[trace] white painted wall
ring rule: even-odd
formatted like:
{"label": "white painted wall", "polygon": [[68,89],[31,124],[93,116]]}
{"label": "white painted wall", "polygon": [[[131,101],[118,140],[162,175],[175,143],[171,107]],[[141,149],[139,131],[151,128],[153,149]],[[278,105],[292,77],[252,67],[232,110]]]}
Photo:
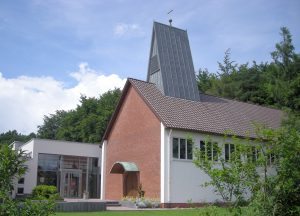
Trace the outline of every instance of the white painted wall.
{"label": "white painted wall", "polygon": [[[200,140],[205,139],[206,135],[199,134],[197,133],[193,133],[177,130],[166,129],[165,132],[166,135],[164,141],[164,145],[166,150],[165,154],[165,158],[170,160],[165,162],[166,170],[168,170],[168,163],[170,168],[169,173],[167,171],[165,183],[169,189],[164,192],[169,199],[165,199],[165,203],[187,203],[189,199],[193,202],[212,202],[217,200],[221,198],[214,194],[212,188],[201,187],[200,185],[209,180],[208,176],[193,164],[192,160],[185,160],[173,159],[172,154],[172,143],[173,137],[184,138],[188,135],[193,137],[195,145],[199,146]],[[213,137],[212,139],[218,142],[222,140],[218,137]]]}
{"label": "white painted wall", "polygon": [[[169,169],[168,162],[168,156],[167,151],[168,153],[167,147],[169,146],[165,145],[161,145],[161,151],[160,149],[161,155],[160,162],[160,183],[161,181],[160,189],[161,193],[160,194],[160,199],[161,203],[165,203],[167,202],[168,186],[167,182],[168,176],[168,167]],[[161,139],[161,143],[164,143],[167,138],[168,134],[166,133],[170,130],[164,128],[166,127],[161,123],[161,135],[160,133]]]}
{"label": "white painted wall", "polygon": [[106,152],[107,144],[107,140],[104,140],[102,146],[102,156],[101,161],[102,159],[101,164],[101,193],[100,197],[103,201],[104,200],[105,194],[105,186],[106,172],[106,168],[105,170],[106,164]]}
{"label": "white painted wall", "polygon": [[[173,159],[172,154],[172,141],[173,137],[182,138],[187,138],[187,136],[191,136],[194,140],[195,147],[200,147],[200,140],[205,140],[209,137],[207,134],[196,133],[177,130],[172,130],[171,135],[170,133],[170,129],[165,129],[165,135],[164,140],[162,144],[165,148],[164,157],[170,159],[170,172],[165,172],[165,184],[167,189],[169,186],[169,190],[164,190],[165,196],[169,197],[169,199],[164,199],[165,203],[186,203],[190,201],[197,203],[222,201],[221,196],[216,195],[212,187],[205,187],[201,185],[210,180],[209,176],[204,173],[201,169],[195,166],[191,160]],[[209,135],[209,136],[212,141],[216,141],[220,145],[222,145],[224,141],[222,136],[213,135]],[[168,170],[168,163],[165,159],[165,170]],[[230,142],[230,139],[227,139],[227,142]],[[170,134],[170,138],[166,135]]]}
{"label": "white painted wall", "polygon": [[32,175],[35,165],[35,163],[32,157],[33,157],[34,147],[34,143],[30,141],[26,143],[14,142],[13,145],[13,149],[22,149],[27,155],[28,153],[29,158],[27,162],[25,164],[29,170],[25,173],[24,178],[28,180],[23,183],[25,184],[18,184],[18,180],[16,179],[14,183],[15,184],[14,191],[13,190],[12,195],[14,198],[17,193],[17,188],[19,187],[24,188],[24,193],[31,193],[31,189],[29,192],[28,188],[32,188],[32,186],[35,182]]}
{"label": "white painted wall", "polygon": [[[20,147],[24,152],[30,156],[29,160],[26,163],[28,169],[24,176],[25,181],[24,182],[24,194],[28,194],[31,193],[32,189],[32,188],[36,186],[37,176],[37,160],[34,156],[36,153],[34,147],[35,145],[32,139],[30,141],[26,143],[22,146]],[[20,186],[21,188],[21,185]]]}
{"label": "white painted wall", "polygon": [[[49,154],[68,155],[75,156],[94,157],[98,158],[99,163],[101,163],[101,149],[98,144],[81,143],[77,142],[61,141],[56,140],[38,139],[33,139],[21,146],[19,148],[29,153],[31,152],[31,158],[26,163],[28,170],[24,177],[25,178],[24,187],[24,194],[31,194],[32,190],[37,184],[37,176],[38,158],[38,154],[41,153]],[[22,185],[17,185],[16,187]]]}

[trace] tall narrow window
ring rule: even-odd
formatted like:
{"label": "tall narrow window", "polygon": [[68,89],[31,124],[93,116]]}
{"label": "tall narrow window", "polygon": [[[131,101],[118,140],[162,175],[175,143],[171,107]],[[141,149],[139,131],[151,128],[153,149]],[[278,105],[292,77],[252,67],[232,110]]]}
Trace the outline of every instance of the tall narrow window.
{"label": "tall narrow window", "polygon": [[202,139],[200,142],[200,159],[203,160],[205,159],[206,149],[205,143]]}
{"label": "tall narrow window", "polygon": [[211,142],[207,142],[206,144],[207,154],[207,158],[208,160],[212,160],[212,143]]}
{"label": "tall narrow window", "polygon": [[230,144],[230,154],[233,154],[235,150],[235,145],[234,144]]}
{"label": "tall narrow window", "polygon": [[192,140],[188,139],[187,140],[187,159],[193,159],[193,145]]}
{"label": "tall narrow window", "polygon": [[235,148],[234,144],[230,144],[226,143],[225,146],[225,161],[229,161],[229,160],[233,159],[233,154],[235,150]]}
{"label": "tall narrow window", "polygon": [[274,153],[270,153],[269,156],[268,161],[268,165],[273,165],[275,162],[275,158],[276,160],[275,155]]}
{"label": "tall narrow window", "polygon": [[178,138],[173,138],[173,158],[178,158],[179,156],[178,151],[179,153],[179,145]]}
{"label": "tall narrow window", "polygon": [[216,142],[214,142],[212,148],[213,146],[213,159],[214,161],[218,161],[218,143]]}
{"label": "tall narrow window", "polygon": [[229,144],[225,144],[225,161],[229,161],[230,155],[229,157],[230,151],[230,149]]}
{"label": "tall narrow window", "polygon": [[184,139],[180,139],[180,159],[186,159],[186,140]]}
{"label": "tall narrow window", "polygon": [[256,162],[258,154],[258,151],[254,145],[252,148],[252,161],[255,162]]}

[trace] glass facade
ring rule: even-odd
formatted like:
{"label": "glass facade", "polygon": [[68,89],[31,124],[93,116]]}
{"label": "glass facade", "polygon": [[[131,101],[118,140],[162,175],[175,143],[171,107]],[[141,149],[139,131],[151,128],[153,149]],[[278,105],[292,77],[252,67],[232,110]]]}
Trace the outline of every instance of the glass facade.
{"label": "glass facade", "polygon": [[87,157],[73,156],[60,155],[48,154],[39,154],[38,159],[38,175],[37,184],[53,185],[56,186],[62,197],[77,198],[81,198],[85,195],[86,197],[93,198],[99,198],[100,194],[100,179],[98,163],[98,158]]}

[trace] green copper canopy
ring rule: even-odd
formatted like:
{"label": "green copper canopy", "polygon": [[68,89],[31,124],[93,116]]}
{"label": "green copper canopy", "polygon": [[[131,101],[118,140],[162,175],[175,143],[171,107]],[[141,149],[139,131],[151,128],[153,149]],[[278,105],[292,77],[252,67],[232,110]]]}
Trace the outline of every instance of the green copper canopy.
{"label": "green copper canopy", "polygon": [[139,170],[137,166],[134,162],[116,162],[111,169],[110,173],[115,173],[122,174],[126,172],[139,172]]}

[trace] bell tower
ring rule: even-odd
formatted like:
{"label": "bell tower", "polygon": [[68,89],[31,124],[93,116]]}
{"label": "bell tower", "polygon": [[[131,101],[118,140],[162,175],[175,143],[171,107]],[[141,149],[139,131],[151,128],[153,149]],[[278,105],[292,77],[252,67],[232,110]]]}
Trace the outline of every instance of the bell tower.
{"label": "bell tower", "polygon": [[150,54],[148,68],[147,81],[150,82],[155,83],[160,90],[164,95],[174,97],[197,101],[200,101],[199,91],[197,86],[194,67],[188,38],[187,31],[174,27],[171,24],[167,25],[156,22],[154,22],[152,34]]}

